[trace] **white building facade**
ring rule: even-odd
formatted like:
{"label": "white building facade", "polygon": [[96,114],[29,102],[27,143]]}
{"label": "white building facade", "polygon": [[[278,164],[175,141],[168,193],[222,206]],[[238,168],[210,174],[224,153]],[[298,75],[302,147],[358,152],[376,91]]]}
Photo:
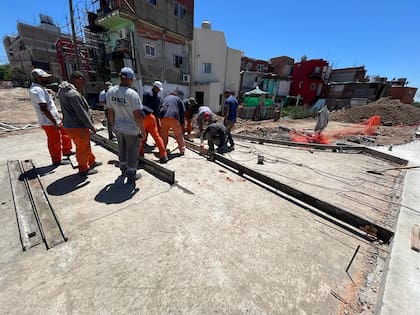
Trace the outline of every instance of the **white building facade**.
{"label": "white building facade", "polygon": [[203,104],[210,107],[213,112],[220,112],[223,104],[223,93],[225,89],[229,89],[235,93],[239,92],[240,78],[240,69],[242,52],[228,47],[223,32],[212,30],[210,22],[204,21],[200,28],[194,28],[194,37],[192,47],[191,76],[191,96],[196,97],[198,104]]}

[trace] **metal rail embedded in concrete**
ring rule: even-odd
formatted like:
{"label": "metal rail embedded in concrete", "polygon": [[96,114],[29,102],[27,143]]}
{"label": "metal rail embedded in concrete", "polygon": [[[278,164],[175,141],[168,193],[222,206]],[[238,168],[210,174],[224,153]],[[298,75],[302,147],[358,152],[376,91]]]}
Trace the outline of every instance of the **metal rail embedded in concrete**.
{"label": "metal rail embedded in concrete", "polygon": [[[394,232],[361,216],[355,214],[348,210],[340,208],[329,203],[321,200],[276,180],[251,169],[240,164],[230,160],[219,154],[212,154],[210,159],[220,162],[229,167],[238,171],[239,175],[243,176],[244,174],[251,177],[256,180],[282,192],[335,218],[357,229],[374,236],[385,243],[389,243],[394,234]],[[200,148],[196,145],[186,141],[187,148],[200,152]]]}
{"label": "metal rail embedded in concrete", "polygon": [[15,210],[20,239],[23,250],[26,250],[41,243],[42,241],[41,235],[34,212],[33,211],[31,202],[28,196],[26,182],[22,178],[22,170],[20,162],[17,160],[12,161],[8,161],[7,164],[11,189]]}
{"label": "metal rail embedded in concrete", "polygon": [[[144,165],[144,169],[151,174],[156,177],[170,184],[171,185],[175,184],[175,172],[165,168],[158,164],[152,161],[139,157],[139,161]],[[107,149],[112,152],[118,154],[118,144],[97,134],[91,134],[90,136],[91,140]]]}
{"label": "metal rail embedded in concrete", "polygon": [[275,140],[263,138],[241,135],[233,134],[232,136],[238,139],[250,141],[254,141],[260,144],[267,143],[282,145],[298,147],[303,147],[316,149],[327,150],[332,150],[336,152],[357,151],[361,153],[369,154],[377,158],[380,158],[401,165],[406,165],[409,161],[398,157],[363,146],[341,145],[329,145],[309,143],[305,143],[295,142],[283,140]]}

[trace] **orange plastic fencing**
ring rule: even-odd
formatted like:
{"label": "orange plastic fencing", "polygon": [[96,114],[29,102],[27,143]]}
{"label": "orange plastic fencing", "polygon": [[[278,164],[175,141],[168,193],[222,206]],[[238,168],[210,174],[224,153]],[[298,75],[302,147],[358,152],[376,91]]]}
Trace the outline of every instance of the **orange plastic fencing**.
{"label": "orange plastic fencing", "polygon": [[376,115],[369,118],[368,120],[354,126],[333,131],[308,134],[298,131],[294,130],[289,132],[292,142],[310,143],[330,144],[333,140],[342,138],[347,136],[358,135],[374,135],[378,126],[379,126],[381,120],[381,116]]}

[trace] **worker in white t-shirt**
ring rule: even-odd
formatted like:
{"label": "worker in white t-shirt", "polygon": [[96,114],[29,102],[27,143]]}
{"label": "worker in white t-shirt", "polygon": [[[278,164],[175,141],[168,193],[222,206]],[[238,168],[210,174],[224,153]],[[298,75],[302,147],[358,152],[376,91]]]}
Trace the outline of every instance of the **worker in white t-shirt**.
{"label": "worker in white t-shirt", "polygon": [[44,86],[49,83],[51,76],[52,75],[39,68],[36,68],[32,70],[31,74],[34,81],[30,87],[29,93],[32,104],[36,112],[39,123],[44,130],[47,136],[48,149],[52,160],[52,164],[56,166],[64,164],[69,164],[69,161],[63,161],[61,156],[69,156],[73,154],[71,141],[62,127],[61,120],[59,116],[58,111],[54,102]]}
{"label": "worker in white t-shirt", "polygon": [[110,122],[117,137],[119,148],[119,166],[123,176],[127,176],[127,182],[134,183],[139,177],[136,173],[138,164],[140,140],[145,140],[146,134],[144,128],[142,112],[143,106],[140,98],[136,91],[130,88],[135,78],[134,71],[128,67],[123,67],[120,72],[120,85],[110,88],[106,94],[106,106],[109,111]]}

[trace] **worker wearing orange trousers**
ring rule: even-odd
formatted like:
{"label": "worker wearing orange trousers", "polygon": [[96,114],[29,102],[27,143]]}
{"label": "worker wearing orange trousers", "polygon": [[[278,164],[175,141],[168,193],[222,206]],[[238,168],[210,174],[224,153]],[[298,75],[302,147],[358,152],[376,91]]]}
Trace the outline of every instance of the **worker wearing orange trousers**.
{"label": "worker wearing orange trousers", "polygon": [[75,143],[76,149],[76,159],[78,163],[79,172],[81,173],[89,170],[91,166],[95,165],[96,158],[95,157],[91,150],[90,141],[90,133],[88,128],[66,128],[66,131],[70,139]]}
{"label": "worker wearing orange trousers", "polygon": [[70,139],[60,124],[59,128],[55,126],[42,125],[42,129],[43,128],[47,136],[47,140],[48,148],[53,164],[61,162],[62,158],[62,152],[64,156],[68,156],[72,155],[72,144]]}
{"label": "worker wearing orange trousers", "polygon": [[159,150],[160,158],[164,160],[167,156],[164,143],[159,133],[157,126],[157,122],[156,118],[153,113],[149,113],[143,117],[143,121],[144,127],[146,134],[145,140],[141,142],[140,149],[140,156],[144,156],[144,148],[147,138],[148,134],[150,133],[155,142],[155,143]]}
{"label": "worker wearing orange trousers", "polygon": [[183,128],[179,120],[175,118],[170,117],[166,117],[161,119],[161,136],[164,143],[165,149],[167,146],[168,142],[169,130],[172,129],[178,145],[179,150],[182,155],[185,153],[185,142],[183,136]]}
{"label": "worker wearing orange trousers", "polygon": [[192,130],[192,113],[188,111],[186,111],[185,116],[186,124],[186,128],[184,128],[184,132],[187,132],[187,134],[191,134]]}

